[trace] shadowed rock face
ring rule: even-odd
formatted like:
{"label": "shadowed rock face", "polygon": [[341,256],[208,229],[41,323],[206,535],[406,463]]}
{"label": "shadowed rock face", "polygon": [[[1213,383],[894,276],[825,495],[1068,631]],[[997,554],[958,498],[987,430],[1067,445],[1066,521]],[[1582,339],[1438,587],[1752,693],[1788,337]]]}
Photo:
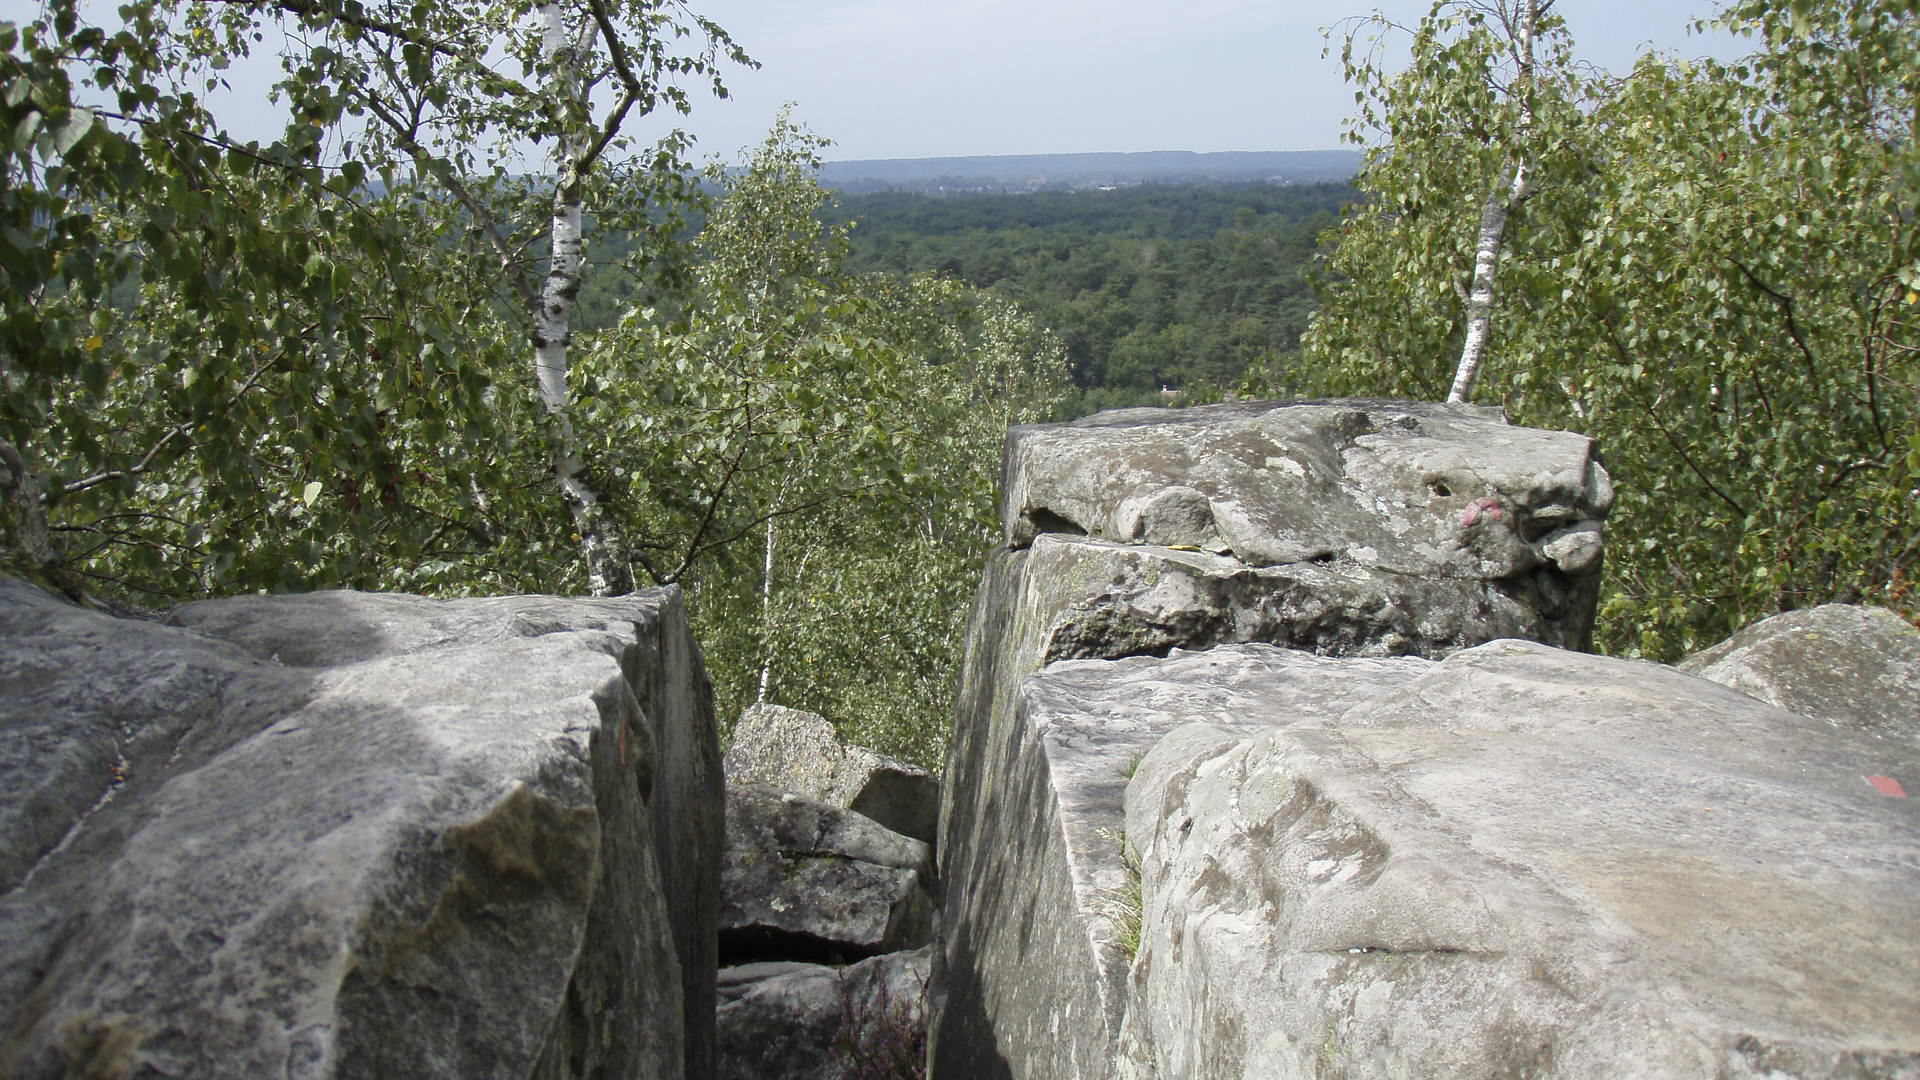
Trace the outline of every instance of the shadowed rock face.
{"label": "shadowed rock face", "polygon": [[762,703],[743,713],[726,759],[728,812],[720,923],[721,1001],[717,1016],[721,1080],[834,1080],[844,1077],[894,1077],[923,1062],[932,915],[931,839],[938,805],[937,783],[923,770],[847,742],[819,715]]}
{"label": "shadowed rock face", "polygon": [[219,601],[180,608],[169,626],[107,618],[10,582],[0,586],[0,885],[0,1074],[23,1077],[156,1075],[210,1077],[710,1075],[713,1063],[714,927],[722,814],[718,752],[705,677],[674,591],[601,602],[526,597],[450,602],[348,593]]}
{"label": "shadowed rock face", "polygon": [[749,784],[732,783],[727,788],[727,834],[719,924],[721,956],[726,963],[778,959],[841,963],[924,945],[930,933],[932,902],[928,887],[931,868],[928,845],[882,827],[866,817],[794,794]]}
{"label": "shadowed rock face", "polygon": [[840,1080],[902,1076],[902,1066],[919,1062],[924,1043],[926,994],[931,950],[924,948],[910,952],[890,953],[841,968],[796,962],[761,962],[726,968],[720,972],[718,1080]]}

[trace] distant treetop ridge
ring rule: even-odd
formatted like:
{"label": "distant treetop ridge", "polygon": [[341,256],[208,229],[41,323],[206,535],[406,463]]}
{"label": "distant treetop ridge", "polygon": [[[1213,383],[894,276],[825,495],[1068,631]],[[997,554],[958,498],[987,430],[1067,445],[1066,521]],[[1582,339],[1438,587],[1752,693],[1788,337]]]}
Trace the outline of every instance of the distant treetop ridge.
{"label": "distant treetop ridge", "polygon": [[1359,151],[1342,149],[1316,151],[1091,153],[826,161],[820,177],[824,185],[850,194],[884,190],[916,190],[951,193],[1110,187],[1149,183],[1239,182],[1310,183],[1348,180],[1363,161]]}

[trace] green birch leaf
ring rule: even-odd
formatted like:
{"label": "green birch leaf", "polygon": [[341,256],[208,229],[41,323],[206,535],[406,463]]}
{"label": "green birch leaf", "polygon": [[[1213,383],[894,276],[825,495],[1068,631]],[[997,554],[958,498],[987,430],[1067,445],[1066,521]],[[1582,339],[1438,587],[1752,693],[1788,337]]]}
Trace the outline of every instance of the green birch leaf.
{"label": "green birch leaf", "polygon": [[67,156],[87,135],[97,122],[94,114],[90,109],[76,108],[70,111],[65,120],[54,131],[52,137],[54,151],[61,156]]}

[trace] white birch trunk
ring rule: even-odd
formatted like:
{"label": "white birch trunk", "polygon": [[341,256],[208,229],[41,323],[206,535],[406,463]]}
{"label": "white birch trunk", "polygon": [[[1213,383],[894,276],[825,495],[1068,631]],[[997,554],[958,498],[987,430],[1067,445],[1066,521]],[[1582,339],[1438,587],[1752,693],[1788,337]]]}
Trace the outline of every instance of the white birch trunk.
{"label": "white birch trunk", "polygon": [[762,589],[762,619],[765,647],[755,703],[762,704],[767,700],[774,649],[772,638],[773,622],[772,611],[773,572],[775,548],[775,519],[771,517],[767,520],[767,532],[765,540]]}
{"label": "white birch trunk", "polygon": [[1524,149],[1532,130],[1531,83],[1533,76],[1533,41],[1542,5],[1536,0],[1520,0],[1518,39],[1518,66],[1514,89],[1520,96],[1521,117],[1517,137],[1521,145],[1514,154],[1514,165],[1504,191],[1497,187],[1488,194],[1476,240],[1473,278],[1466,305],[1466,331],[1454,378],[1447,400],[1452,403],[1467,403],[1481,368],[1490,331],[1498,264],[1510,215],[1530,194],[1529,162]]}
{"label": "white birch trunk", "polygon": [[[569,132],[558,139],[555,151],[555,181],[550,229],[550,261],[533,316],[536,375],[543,404],[556,426],[557,446],[552,462],[555,479],[567,501],[588,573],[588,590],[594,596],[622,595],[633,590],[633,579],[617,524],[607,519],[600,496],[583,477],[583,464],[574,452],[575,434],[569,417],[569,357],[571,312],[580,289],[585,245],[578,161],[583,157],[583,140],[578,132]],[[557,101],[569,102],[583,92],[575,50],[583,50],[589,40],[584,30],[580,42],[570,40],[559,3],[544,3],[539,10],[543,28],[543,48],[554,69],[552,89]]]}
{"label": "white birch trunk", "polygon": [[1496,273],[1507,224],[1512,210],[1525,196],[1527,189],[1527,163],[1521,159],[1515,166],[1511,183],[1506,191],[1495,190],[1487,199],[1477,237],[1472,285],[1467,297],[1465,338],[1448,398],[1448,402],[1463,403],[1468,401],[1483,362],[1495,296]]}

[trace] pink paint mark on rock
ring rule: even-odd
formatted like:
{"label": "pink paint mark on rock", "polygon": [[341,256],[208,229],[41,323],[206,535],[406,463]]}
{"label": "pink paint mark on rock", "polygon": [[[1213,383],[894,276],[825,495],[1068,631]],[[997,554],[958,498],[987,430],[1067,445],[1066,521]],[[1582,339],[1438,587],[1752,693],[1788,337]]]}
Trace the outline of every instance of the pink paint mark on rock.
{"label": "pink paint mark on rock", "polygon": [[1499,502],[1495,497],[1483,496],[1472,501],[1461,512],[1460,521],[1461,527],[1470,527],[1478,523],[1483,516],[1492,521],[1500,520],[1503,512]]}
{"label": "pink paint mark on rock", "polygon": [[1908,793],[1898,781],[1889,777],[1877,775],[1869,775],[1863,778],[1880,793],[1893,797],[1904,798],[1908,797]]}

